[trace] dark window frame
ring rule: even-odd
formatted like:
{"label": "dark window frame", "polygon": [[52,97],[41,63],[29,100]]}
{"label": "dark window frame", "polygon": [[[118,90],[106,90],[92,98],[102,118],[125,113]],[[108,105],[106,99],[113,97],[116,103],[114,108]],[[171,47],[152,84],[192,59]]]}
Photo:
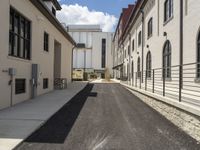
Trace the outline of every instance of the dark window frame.
{"label": "dark window frame", "polygon": [[133,38],[132,43],[132,51],[136,50],[135,49],[135,40]]}
{"label": "dark window frame", "polygon": [[140,78],[141,76],[141,64],[140,57],[138,57],[137,62],[137,77]]}
{"label": "dark window frame", "polygon": [[130,45],[128,45],[128,56],[130,56]]}
{"label": "dark window frame", "polygon": [[53,6],[52,8],[52,13],[55,17],[56,15],[56,10]]}
{"label": "dark window frame", "polygon": [[132,59],[132,67],[131,67],[132,79],[134,79],[134,63]]}
{"label": "dark window frame", "polygon": [[29,60],[31,59],[31,21],[25,17],[20,13],[12,7],[10,7],[10,13],[9,38],[9,50],[8,55],[10,56],[19,58]]}
{"label": "dark window frame", "polygon": [[26,93],[26,79],[15,79],[15,94],[17,95]]}
{"label": "dark window frame", "polygon": [[150,39],[148,38],[152,37],[153,33],[153,18],[151,17],[148,22],[148,34],[147,32],[148,36],[147,38]]}
{"label": "dark window frame", "polygon": [[138,34],[138,47],[141,46],[142,42],[142,34],[141,30]]}
{"label": "dark window frame", "polygon": [[147,78],[151,78],[152,62],[152,58],[151,53],[149,50],[146,57],[146,76]]}
{"label": "dark window frame", "polygon": [[49,35],[45,30],[44,35],[44,39],[43,43],[44,41],[43,45],[44,43],[43,48],[45,52],[49,52]]}
{"label": "dark window frame", "polygon": [[163,52],[163,78],[169,78],[170,80],[171,76],[171,63],[172,65],[171,60],[171,58],[172,50],[170,41],[166,41],[164,45]]}
{"label": "dark window frame", "polygon": [[43,78],[43,89],[48,89],[49,87],[49,79],[47,78]]}
{"label": "dark window frame", "polygon": [[102,62],[101,67],[104,68],[106,67],[106,40],[104,37],[102,40]]}
{"label": "dark window frame", "polygon": [[173,16],[173,0],[166,0],[164,3],[164,23],[169,21]]}

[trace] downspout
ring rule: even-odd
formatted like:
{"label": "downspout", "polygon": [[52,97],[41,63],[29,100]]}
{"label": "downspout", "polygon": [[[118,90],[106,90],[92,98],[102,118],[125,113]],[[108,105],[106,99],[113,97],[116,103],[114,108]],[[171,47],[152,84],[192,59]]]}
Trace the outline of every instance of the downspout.
{"label": "downspout", "polygon": [[[180,0],[180,66],[184,65],[183,64],[183,0]],[[182,68],[181,70],[181,79],[182,77]]]}
{"label": "downspout", "polygon": [[130,84],[130,79],[131,81],[130,77],[131,63],[131,34],[129,32],[129,51],[128,49],[129,53],[129,69],[128,80]]}
{"label": "downspout", "polygon": [[123,63],[122,61],[123,65],[122,69],[123,67],[122,72],[122,80],[124,80],[125,69],[124,71],[125,68],[124,67],[125,56],[124,45],[125,44],[122,44],[123,54]]}
{"label": "downspout", "polygon": [[76,48],[75,44],[72,49],[71,64],[71,82],[73,82],[73,54],[75,48]]}
{"label": "downspout", "polygon": [[179,101],[181,101],[181,90],[183,86],[183,0],[180,0],[180,63],[179,78],[180,81],[179,82]]}
{"label": "downspout", "polygon": [[143,84],[143,72],[144,58],[144,11],[141,9],[140,11],[142,15],[142,70],[141,77],[142,75],[141,80]]}

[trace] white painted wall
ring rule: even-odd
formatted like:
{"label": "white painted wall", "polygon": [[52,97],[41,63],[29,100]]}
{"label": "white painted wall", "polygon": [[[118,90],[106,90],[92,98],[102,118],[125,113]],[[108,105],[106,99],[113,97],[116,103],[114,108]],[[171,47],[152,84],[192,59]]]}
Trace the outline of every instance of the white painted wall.
{"label": "white painted wall", "polygon": [[[3,72],[3,70],[8,70],[8,68],[16,68],[16,75],[14,78],[26,78],[26,93],[17,95],[15,95],[15,86],[13,89],[13,94],[12,92],[13,100],[13,104],[14,104],[30,99],[31,95],[31,87],[30,83],[31,77],[31,70],[32,64],[39,64],[39,69],[40,75],[39,77],[37,93],[40,95],[51,91],[55,88],[53,87],[54,81],[53,75],[54,73],[54,40],[58,41],[61,45],[61,78],[67,78],[69,83],[71,80],[71,65],[72,45],[63,35],[63,34],[59,32],[53,24],[51,24],[45,16],[28,0],[1,0],[1,4],[0,7],[1,11],[0,20],[4,20],[0,22],[1,29],[0,27],[0,43],[1,47],[0,52],[0,97],[1,95],[0,102],[0,109],[11,106],[10,105],[11,86],[7,84],[9,83],[10,78],[7,72]],[[8,57],[9,45],[9,15],[10,5],[31,21],[31,60],[25,60],[9,56]],[[49,52],[44,52],[43,47],[43,37],[44,31],[49,32]],[[49,89],[43,89],[43,78],[49,78]],[[41,17],[43,19],[37,19]]]}
{"label": "white painted wall", "polygon": [[[111,53],[112,53],[112,38],[113,34],[111,33],[101,32],[99,28],[96,32],[92,27],[91,30],[89,25],[86,29],[85,25],[82,30],[80,26],[77,26],[80,28],[76,28],[76,24],[75,26],[71,25],[70,27],[69,25],[69,33],[74,39],[77,43],[84,43],[86,47],[85,49],[80,48],[76,48],[74,49],[73,62],[73,68],[84,68],[84,57],[86,58],[85,65],[86,68],[90,68],[95,70],[104,69],[101,65],[102,63],[102,39],[106,39],[106,68],[108,68],[111,75],[112,76],[113,57]],[[70,29],[71,26],[73,29],[73,31],[71,30]],[[84,50],[85,52],[85,57],[84,54]]]}

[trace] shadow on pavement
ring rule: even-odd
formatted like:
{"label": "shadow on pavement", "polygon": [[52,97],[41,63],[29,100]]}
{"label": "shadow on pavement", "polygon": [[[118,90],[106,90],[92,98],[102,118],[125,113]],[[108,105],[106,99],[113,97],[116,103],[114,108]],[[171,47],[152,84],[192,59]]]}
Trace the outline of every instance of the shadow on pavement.
{"label": "shadow on pavement", "polygon": [[24,142],[29,143],[56,143],[60,144],[64,143],[65,140],[73,126],[81,111],[86,101],[89,96],[96,97],[97,95],[97,93],[91,93],[91,92],[93,88],[94,84],[88,84],[86,87],[75,96],[67,103],[55,114],[41,127],[25,140]]}

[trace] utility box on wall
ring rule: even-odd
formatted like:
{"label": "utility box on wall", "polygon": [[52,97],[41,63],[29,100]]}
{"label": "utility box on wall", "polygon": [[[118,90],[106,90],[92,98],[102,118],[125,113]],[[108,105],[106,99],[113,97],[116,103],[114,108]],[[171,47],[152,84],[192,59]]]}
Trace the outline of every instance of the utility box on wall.
{"label": "utility box on wall", "polygon": [[10,68],[9,67],[8,72],[10,76],[15,76],[16,74],[16,69],[14,68]]}

